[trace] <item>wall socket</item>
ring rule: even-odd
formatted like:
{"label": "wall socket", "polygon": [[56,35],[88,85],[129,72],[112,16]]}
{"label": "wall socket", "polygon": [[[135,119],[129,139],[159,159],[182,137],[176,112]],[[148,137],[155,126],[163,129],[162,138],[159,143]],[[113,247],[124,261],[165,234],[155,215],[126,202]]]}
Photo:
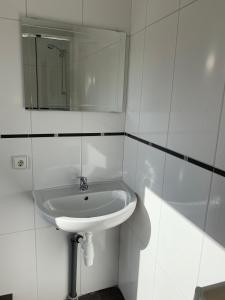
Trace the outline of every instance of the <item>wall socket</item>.
{"label": "wall socket", "polygon": [[17,156],[12,156],[12,164],[14,169],[27,169],[28,167],[28,159],[26,155],[21,155]]}

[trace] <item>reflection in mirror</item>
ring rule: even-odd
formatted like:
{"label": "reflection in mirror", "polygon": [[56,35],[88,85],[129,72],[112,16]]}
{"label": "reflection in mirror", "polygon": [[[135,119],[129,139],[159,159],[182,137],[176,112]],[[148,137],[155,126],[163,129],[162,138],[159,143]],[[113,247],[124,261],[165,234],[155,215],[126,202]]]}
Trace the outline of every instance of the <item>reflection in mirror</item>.
{"label": "reflection in mirror", "polygon": [[25,105],[26,109],[74,110],[119,112],[123,111],[124,99],[124,86],[126,51],[126,34],[122,32],[90,28],[81,26],[71,25],[26,18],[22,20],[22,37],[24,78],[25,94]]}

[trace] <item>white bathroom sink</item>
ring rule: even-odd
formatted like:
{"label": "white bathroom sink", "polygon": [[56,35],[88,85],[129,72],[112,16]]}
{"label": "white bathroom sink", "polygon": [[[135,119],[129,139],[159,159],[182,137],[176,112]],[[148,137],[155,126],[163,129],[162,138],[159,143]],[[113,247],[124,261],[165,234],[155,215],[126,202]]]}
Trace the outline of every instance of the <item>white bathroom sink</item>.
{"label": "white bathroom sink", "polygon": [[81,232],[93,232],[103,230],[114,227],[124,222],[131,216],[135,209],[137,200],[136,195],[121,181],[116,182],[107,182],[90,184],[87,191],[80,191],[79,185],[53,188],[33,191],[34,198],[37,206],[45,218],[52,224],[58,228],[65,231],[74,233]]}

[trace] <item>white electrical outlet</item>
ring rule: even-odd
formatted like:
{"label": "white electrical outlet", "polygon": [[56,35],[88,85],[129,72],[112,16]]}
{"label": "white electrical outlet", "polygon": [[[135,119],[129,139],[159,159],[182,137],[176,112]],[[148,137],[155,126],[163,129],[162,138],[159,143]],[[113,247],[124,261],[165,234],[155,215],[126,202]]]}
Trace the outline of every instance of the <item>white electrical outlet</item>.
{"label": "white electrical outlet", "polygon": [[16,169],[27,169],[28,167],[28,160],[26,155],[21,155],[19,156],[13,156],[12,159],[13,168]]}

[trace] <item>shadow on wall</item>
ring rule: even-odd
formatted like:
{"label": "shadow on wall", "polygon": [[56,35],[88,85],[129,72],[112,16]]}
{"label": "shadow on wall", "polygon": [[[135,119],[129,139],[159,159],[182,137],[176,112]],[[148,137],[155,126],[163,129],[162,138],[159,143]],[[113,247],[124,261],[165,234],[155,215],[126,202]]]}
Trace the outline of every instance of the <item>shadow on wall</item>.
{"label": "shadow on wall", "polygon": [[[152,150],[147,146],[141,145],[139,149],[135,189],[139,197],[137,209],[131,218],[122,226],[121,233],[120,276],[119,280],[121,289],[126,299],[133,300],[145,300],[148,295],[148,300],[165,299],[159,288],[154,291],[155,286],[154,281],[161,280],[157,274],[157,265],[167,273],[169,282],[187,299],[194,299],[194,293],[197,285],[204,286],[225,280],[225,236],[224,229],[225,223],[224,219],[225,209],[225,182],[223,177],[215,175],[209,172],[182,160],[165,155],[156,150]],[[211,179],[212,187],[210,193]],[[206,234],[203,240],[204,232]]]}
{"label": "shadow on wall", "polygon": [[[138,283],[140,281],[142,282],[151,279],[145,276],[145,272],[141,271],[139,267],[140,263],[143,259],[142,255],[145,251],[145,249],[149,249],[153,232],[151,230],[151,224],[149,214],[147,209],[141,200],[138,195],[138,200],[136,209],[134,213],[127,222],[122,225],[121,229],[121,233],[120,242],[124,253],[120,257],[120,270],[119,281],[125,289],[126,293],[122,287],[122,290],[126,299],[132,300],[133,299],[137,299],[139,290]],[[147,264],[152,262],[147,261],[145,265],[147,269]]]}
{"label": "shadow on wall", "polygon": [[105,181],[110,180],[117,179],[122,177],[122,168],[123,146],[123,137],[119,136],[117,137],[96,137],[92,138],[92,137],[82,139],[83,149],[83,169],[84,175],[88,177],[88,181]]}

